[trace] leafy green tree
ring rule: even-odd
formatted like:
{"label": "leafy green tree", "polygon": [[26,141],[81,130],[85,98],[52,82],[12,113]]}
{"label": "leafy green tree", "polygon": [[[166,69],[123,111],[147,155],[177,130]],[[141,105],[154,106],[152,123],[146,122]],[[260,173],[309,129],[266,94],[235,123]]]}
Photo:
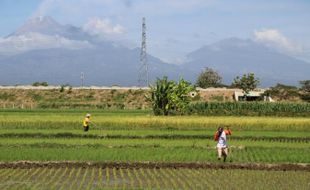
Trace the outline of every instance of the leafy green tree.
{"label": "leafy green tree", "polygon": [[249,93],[249,92],[255,89],[256,89],[259,84],[260,83],[258,78],[255,78],[255,77],[254,73],[247,73],[249,74],[245,74],[241,77],[237,76],[234,80],[232,84],[233,87],[236,87],[242,89],[246,97]]}
{"label": "leafy green tree", "polygon": [[46,82],[35,82],[31,85],[34,86],[48,86],[48,83]]}
{"label": "leafy green tree", "polygon": [[280,101],[293,101],[300,98],[299,97],[298,88],[295,86],[286,85],[278,83],[276,86],[272,87],[264,92],[265,95],[270,96]]}
{"label": "leafy green tree", "polygon": [[301,91],[300,95],[302,100],[306,100],[304,101],[310,102],[310,80],[303,80],[305,81],[300,81],[301,87],[300,91],[301,89]]}
{"label": "leafy green tree", "polygon": [[222,81],[222,77],[214,70],[210,68],[206,67],[204,71],[201,72],[197,79],[196,84],[199,87],[204,88],[213,87],[217,87],[222,86],[221,81]]}
{"label": "leafy green tree", "polygon": [[184,112],[190,100],[189,92],[194,91],[194,87],[189,84],[191,83],[189,83],[183,79],[182,79],[177,83],[173,81],[169,81],[167,77],[163,77],[163,79],[157,79],[157,80],[154,86],[151,86],[151,96],[149,99],[152,103],[152,105],[153,111],[155,115],[168,115],[168,114],[173,112],[182,113]]}
{"label": "leafy green tree", "polygon": [[310,80],[303,80],[305,81],[300,81],[301,86],[301,90],[307,93],[310,93]]}

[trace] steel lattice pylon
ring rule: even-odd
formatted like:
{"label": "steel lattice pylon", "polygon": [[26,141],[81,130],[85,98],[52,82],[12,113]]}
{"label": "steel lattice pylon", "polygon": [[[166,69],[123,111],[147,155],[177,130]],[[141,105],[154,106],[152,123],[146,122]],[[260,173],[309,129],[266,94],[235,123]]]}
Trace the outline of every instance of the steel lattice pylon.
{"label": "steel lattice pylon", "polygon": [[145,19],[143,16],[142,21],[142,38],[141,47],[140,58],[139,75],[138,81],[139,87],[147,87],[149,84],[148,67],[147,60],[146,43],[146,26]]}

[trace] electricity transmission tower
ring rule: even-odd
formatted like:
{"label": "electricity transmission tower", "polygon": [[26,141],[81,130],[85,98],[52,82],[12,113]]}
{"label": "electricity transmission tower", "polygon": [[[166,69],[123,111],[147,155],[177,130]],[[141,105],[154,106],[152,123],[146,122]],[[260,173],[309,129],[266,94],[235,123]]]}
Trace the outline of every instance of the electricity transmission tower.
{"label": "electricity transmission tower", "polygon": [[146,26],[145,19],[143,16],[142,21],[142,38],[141,47],[140,58],[139,75],[138,81],[139,87],[147,87],[149,84],[148,67],[147,61],[146,44]]}
{"label": "electricity transmission tower", "polygon": [[81,72],[81,77],[80,75],[81,83],[81,87],[84,87],[84,82],[85,76],[83,72]]}

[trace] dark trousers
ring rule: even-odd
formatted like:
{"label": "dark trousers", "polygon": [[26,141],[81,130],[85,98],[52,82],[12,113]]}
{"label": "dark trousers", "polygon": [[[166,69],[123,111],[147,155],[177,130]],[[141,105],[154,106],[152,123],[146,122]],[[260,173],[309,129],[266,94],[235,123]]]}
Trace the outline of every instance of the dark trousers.
{"label": "dark trousers", "polygon": [[89,126],[82,126],[84,127],[84,131],[87,132],[89,130]]}

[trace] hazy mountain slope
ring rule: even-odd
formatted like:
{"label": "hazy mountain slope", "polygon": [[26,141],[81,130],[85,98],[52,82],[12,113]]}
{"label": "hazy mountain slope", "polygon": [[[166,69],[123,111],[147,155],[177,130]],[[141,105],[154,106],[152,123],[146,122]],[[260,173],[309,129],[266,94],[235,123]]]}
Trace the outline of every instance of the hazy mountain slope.
{"label": "hazy mountain slope", "polygon": [[[137,85],[138,77],[140,48],[130,49],[121,45],[116,42],[106,40],[90,34],[86,32],[81,28],[69,25],[62,25],[58,23],[50,17],[32,18],[6,38],[0,38],[0,84],[10,85],[21,84],[30,84],[36,81],[46,81],[51,84],[63,84],[68,83],[72,85],[79,85],[81,72],[85,73],[85,85],[118,85],[125,86]],[[210,67],[218,71],[223,77],[225,83],[230,84],[235,76],[250,72],[254,72],[260,79],[263,87],[270,86],[278,83],[297,84],[299,80],[304,80],[309,79],[310,73],[310,64],[277,52],[268,48],[263,45],[251,40],[244,40],[236,38],[229,38],[203,47],[187,55],[188,61],[182,65],[172,65],[163,62],[159,59],[149,55],[148,58],[150,82],[157,78],[166,75],[171,79],[177,80],[181,77],[194,82],[201,71],[206,67]]]}
{"label": "hazy mountain slope", "polygon": [[[0,71],[0,80],[1,84],[28,84],[37,81],[46,81],[52,84],[63,84],[68,83],[72,85],[80,85],[80,72],[85,72],[85,85],[111,85],[115,84],[124,86],[129,85],[137,85],[139,64],[140,48],[130,49],[113,42],[103,40],[85,33],[82,29],[67,25],[61,25],[48,16],[41,18],[36,18],[29,21],[15,32],[8,36],[5,43],[0,44],[4,50],[8,51],[9,48],[13,48],[10,54],[0,56],[0,65],[2,68]],[[161,76],[168,75],[173,79],[178,79],[180,68],[177,66],[164,63],[159,59],[149,55],[148,58],[149,62],[150,80],[152,81]],[[16,43],[20,45],[16,47]]]}
{"label": "hazy mountain slope", "polygon": [[189,54],[188,55],[188,62],[182,66],[192,72],[197,74],[201,72],[203,68],[210,67],[218,71],[223,77],[225,83],[230,83],[235,76],[250,72],[255,73],[261,80],[262,86],[269,86],[278,83],[296,84],[300,80],[310,79],[310,64],[305,62],[279,53],[251,40],[244,40],[236,38],[230,38],[201,48]]}

